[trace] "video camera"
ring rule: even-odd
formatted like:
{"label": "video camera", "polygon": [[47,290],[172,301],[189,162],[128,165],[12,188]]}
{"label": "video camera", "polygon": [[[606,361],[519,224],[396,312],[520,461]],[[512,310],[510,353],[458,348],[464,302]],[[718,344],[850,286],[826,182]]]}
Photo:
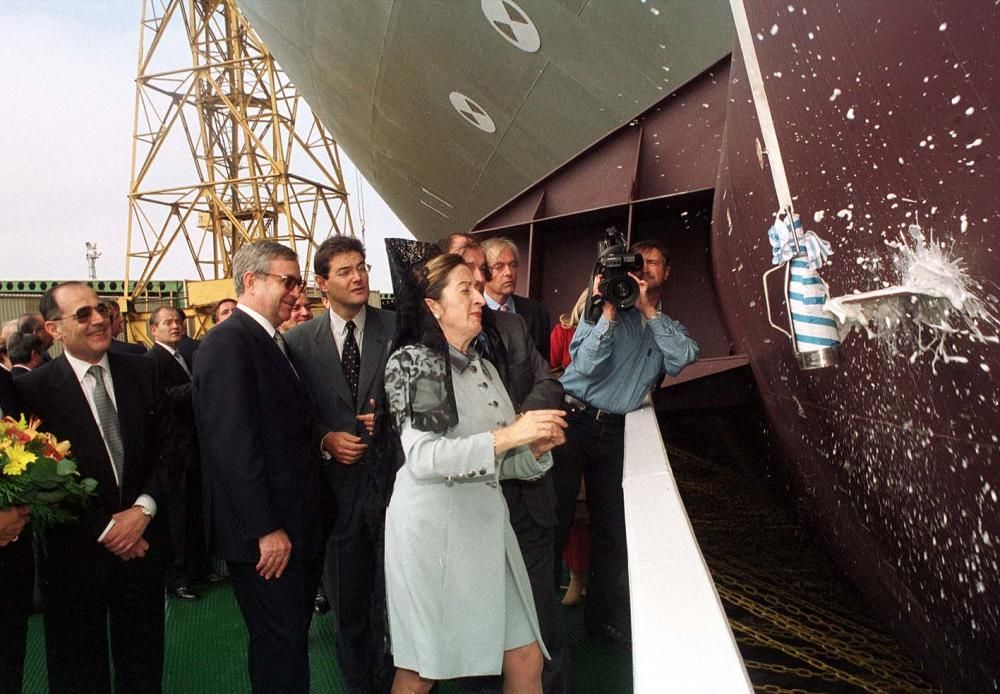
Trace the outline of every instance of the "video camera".
{"label": "video camera", "polygon": [[594,274],[603,276],[598,288],[605,301],[611,302],[619,310],[632,308],[639,296],[639,285],[628,273],[640,273],[644,267],[644,260],[640,254],[627,252],[624,237],[612,226],[606,230],[606,237],[599,242],[599,254],[594,269]]}

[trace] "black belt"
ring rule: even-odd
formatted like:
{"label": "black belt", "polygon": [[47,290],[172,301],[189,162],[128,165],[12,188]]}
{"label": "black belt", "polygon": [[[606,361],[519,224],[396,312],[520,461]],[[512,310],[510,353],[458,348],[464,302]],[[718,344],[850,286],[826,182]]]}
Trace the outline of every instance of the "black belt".
{"label": "black belt", "polygon": [[564,394],[564,402],[572,412],[582,414],[599,422],[608,424],[623,425],[625,420],[625,415],[614,413],[596,408],[581,400],[568,394]]}

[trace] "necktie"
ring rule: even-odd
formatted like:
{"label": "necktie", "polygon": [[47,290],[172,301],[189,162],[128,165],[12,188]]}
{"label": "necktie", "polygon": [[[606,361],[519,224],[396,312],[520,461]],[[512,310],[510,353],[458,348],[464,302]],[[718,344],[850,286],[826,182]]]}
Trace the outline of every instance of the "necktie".
{"label": "necktie", "polygon": [[184,358],[179,351],[174,351],[174,358],[179,364],[185,372],[189,378],[192,376],[191,372]]}
{"label": "necktie", "polygon": [[505,303],[500,305],[499,310],[503,312],[509,312],[509,307],[507,303]]}
{"label": "necktie", "polygon": [[347,321],[346,325],[347,333],[344,344],[342,359],[341,359],[345,377],[349,385],[354,403],[358,403],[358,386],[360,370],[360,353],[354,333],[356,327],[354,321]]}
{"label": "necktie", "polygon": [[107,391],[103,377],[104,368],[99,365],[91,365],[87,373],[94,379],[93,396],[94,402],[103,436],[111,457],[111,461],[115,470],[120,490],[123,484],[124,466],[124,451],[117,411]]}
{"label": "necktie", "polygon": [[298,378],[298,374],[289,356],[286,343],[280,331],[275,331],[272,339],[285,358],[296,377]]}
{"label": "necktie", "polygon": [[489,340],[485,332],[481,332],[474,340],[474,345],[481,356],[493,362],[492,349],[491,351]]}

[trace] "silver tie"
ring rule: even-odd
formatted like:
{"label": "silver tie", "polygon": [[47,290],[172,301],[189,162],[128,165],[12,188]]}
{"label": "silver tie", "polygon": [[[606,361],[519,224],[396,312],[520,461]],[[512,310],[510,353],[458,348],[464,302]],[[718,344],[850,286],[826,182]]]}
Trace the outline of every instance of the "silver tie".
{"label": "silver tie", "polygon": [[103,377],[104,369],[99,365],[91,365],[87,372],[94,380],[93,397],[98,416],[99,423],[116,473],[119,488],[123,487],[124,475],[124,451],[117,411],[107,391]]}
{"label": "silver tie", "polygon": [[185,372],[189,378],[192,376],[191,372],[184,358],[179,351],[174,351],[174,358],[179,364]]}
{"label": "silver tie", "polygon": [[298,374],[288,354],[287,345],[280,331],[274,331],[273,340],[288,362],[293,372],[298,378]]}

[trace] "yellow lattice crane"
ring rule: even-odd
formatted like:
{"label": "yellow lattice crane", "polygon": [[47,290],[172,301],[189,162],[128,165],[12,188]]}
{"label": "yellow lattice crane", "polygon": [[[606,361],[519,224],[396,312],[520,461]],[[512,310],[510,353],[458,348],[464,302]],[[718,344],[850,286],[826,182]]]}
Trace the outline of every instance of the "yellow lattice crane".
{"label": "yellow lattice crane", "polygon": [[187,283],[187,315],[196,319],[195,333],[205,330],[208,306],[221,297],[232,296],[231,265],[233,254],[243,243],[273,238],[297,250],[307,275],[315,246],[330,234],[355,236],[336,143],[311,111],[232,0],[144,0],[140,31],[134,123],[125,278],[130,338],[144,340],[147,307],[142,300],[144,290],[169,254],[173,273],[176,255],[190,257],[189,277],[198,279]]}

